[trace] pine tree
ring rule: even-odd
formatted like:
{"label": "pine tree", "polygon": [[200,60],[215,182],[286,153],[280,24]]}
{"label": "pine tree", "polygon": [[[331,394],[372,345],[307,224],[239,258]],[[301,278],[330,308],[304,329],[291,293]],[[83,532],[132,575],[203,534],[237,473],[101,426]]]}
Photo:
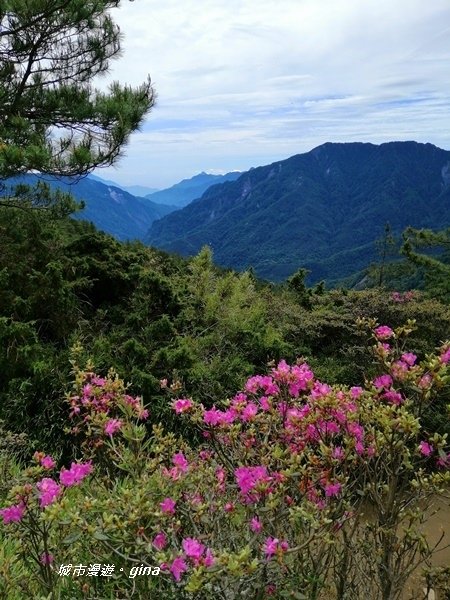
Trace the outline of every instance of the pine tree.
{"label": "pine tree", "polygon": [[94,77],[107,73],[111,59],[117,58],[120,53],[121,33],[109,14],[110,9],[119,6],[121,0],[0,0],[0,180],[32,171],[54,176],[77,176],[87,174],[95,167],[113,164],[119,156],[131,133],[139,127],[145,115],[153,105],[154,95],[150,79],[135,89],[117,82],[112,83],[106,93],[93,86]]}

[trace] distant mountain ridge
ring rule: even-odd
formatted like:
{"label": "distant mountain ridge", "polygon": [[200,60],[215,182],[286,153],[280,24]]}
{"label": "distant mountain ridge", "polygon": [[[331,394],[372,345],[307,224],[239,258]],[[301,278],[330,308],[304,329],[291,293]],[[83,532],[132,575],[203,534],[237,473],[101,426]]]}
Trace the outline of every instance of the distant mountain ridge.
{"label": "distant mountain ridge", "polygon": [[159,191],[159,189],[146,186],[138,185],[130,185],[126,186],[118,183],[112,180],[106,179],[92,173],[88,177],[106,185],[117,187],[135,196],[140,197],[144,197],[153,193]]}
{"label": "distant mountain ridge", "polygon": [[201,197],[204,192],[212,186],[226,182],[236,180],[242,173],[234,171],[223,175],[214,175],[203,172],[188,179],[184,180],[168,188],[145,196],[158,204],[166,204],[179,207],[184,207],[194,200]]}
{"label": "distant mountain ridge", "polygon": [[[39,178],[48,183],[52,188],[70,192],[77,200],[85,202],[85,208],[75,213],[73,218],[91,221],[100,229],[123,241],[143,238],[153,221],[160,218],[176,208],[160,205],[146,198],[138,198],[118,187],[106,184],[95,178],[87,177],[72,181],[68,178]],[[26,184],[33,185],[39,180],[38,175],[29,174],[9,181],[10,185],[21,182]]]}
{"label": "distant mountain ridge", "polygon": [[367,143],[327,143],[306,153],[243,173],[237,180],[212,187],[191,204],[153,223],[145,239],[146,243],[185,255],[196,254],[205,243],[213,248],[216,263],[241,270],[252,266],[259,276],[276,281],[282,280],[303,266],[311,271],[311,281],[342,278],[367,267],[376,255],[374,241],[382,236],[386,222],[390,222],[393,232],[398,234],[408,226],[439,229],[450,225],[450,152],[432,145],[413,142],[392,142],[379,145]]}

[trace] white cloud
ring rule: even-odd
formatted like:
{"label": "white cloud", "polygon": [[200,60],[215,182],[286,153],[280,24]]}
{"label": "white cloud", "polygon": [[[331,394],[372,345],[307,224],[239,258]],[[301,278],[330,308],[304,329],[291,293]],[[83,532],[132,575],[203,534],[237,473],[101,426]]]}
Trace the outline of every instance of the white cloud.
{"label": "white cloud", "polygon": [[328,141],[365,141],[380,142],[397,139],[417,139],[450,148],[450,134],[448,129],[450,76],[450,6],[447,0],[320,0],[227,0],[194,0],[155,2],[151,0],[139,0],[131,3],[126,1],[113,14],[124,34],[123,56],[114,62],[111,77],[135,85],[150,73],[158,94],[158,101],[141,131],[135,134],[116,171],[103,171],[120,182],[164,186],[208,168],[218,171],[247,168],[281,159]]}

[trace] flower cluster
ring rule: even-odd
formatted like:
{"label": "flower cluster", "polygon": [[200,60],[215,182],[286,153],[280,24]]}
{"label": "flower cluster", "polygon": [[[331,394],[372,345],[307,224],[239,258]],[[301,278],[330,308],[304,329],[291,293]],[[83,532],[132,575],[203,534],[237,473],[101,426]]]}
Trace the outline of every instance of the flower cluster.
{"label": "flower cluster", "polygon": [[[35,487],[40,510],[54,503],[63,494],[63,487],[69,487],[79,484],[94,470],[91,462],[85,463],[72,463],[70,469],[66,469],[62,468],[59,473],[59,485],[55,479],[48,477],[44,477],[36,482]],[[27,511],[32,505],[31,500],[33,489],[32,484],[26,484],[19,495],[20,500],[19,503],[2,509],[0,511],[4,524],[21,521]],[[55,468],[55,462],[53,458],[42,453],[37,453],[33,456],[43,469],[47,470]]]}

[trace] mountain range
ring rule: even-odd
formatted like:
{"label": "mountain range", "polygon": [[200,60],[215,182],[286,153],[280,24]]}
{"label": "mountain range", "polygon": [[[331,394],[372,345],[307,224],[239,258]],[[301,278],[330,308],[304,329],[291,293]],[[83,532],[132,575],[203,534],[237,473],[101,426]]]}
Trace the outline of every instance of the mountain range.
{"label": "mountain range", "polygon": [[303,266],[311,272],[309,281],[342,279],[366,268],[376,257],[376,240],[381,238],[388,221],[394,234],[399,234],[408,226],[440,229],[450,225],[450,153],[433,145],[413,142],[392,142],[379,145],[368,143],[327,143],[308,152],[242,173],[239,178],[208,189],[201,197],[185,207],[154,222],[144,242],[169,251],[189,256],[197,253],[204,244],[211,245],[217,264],[242,270],[252,266],[258,276],[275,281],[281,281]]}
{"label": "mountain range", "polygon": [[201,197],[205,191],[211,187],[211,186],[238,179],[242,173],[235,171],[222,175],[215,175],[202,172],[189,179],[185,179],[169,188],[151,194],[147,194],[146,197],[159,204],[165,204],[178,207],[184,207],[194,200]]}
{"label": "mountain range", "polygon": [[106,185],[120,188],[135,196],[144,197],[153,193],[159,191],[159,189],[146,186],[138,185],[129,185],[125,186],[109,179],[105,179],[95,174],[91,173],[88,177]]}
{"label": "mountain range", "polygon": [[84,201],[84,209],[74,213],[73,218],[91,221],[99,228],[113,235],[120,240],[143,239],[153,221],[162,217],[176,208],[155,203],[149,199],[137,197],[122,189],[103,180],[90,176],[79,179],[38,177],[34,174],[27,174],[7,181],[9,185],[13,186],[19,183],[34,185],[38,180],[45,181],[54,189],[59,189],[70,193],[79,201]]}

